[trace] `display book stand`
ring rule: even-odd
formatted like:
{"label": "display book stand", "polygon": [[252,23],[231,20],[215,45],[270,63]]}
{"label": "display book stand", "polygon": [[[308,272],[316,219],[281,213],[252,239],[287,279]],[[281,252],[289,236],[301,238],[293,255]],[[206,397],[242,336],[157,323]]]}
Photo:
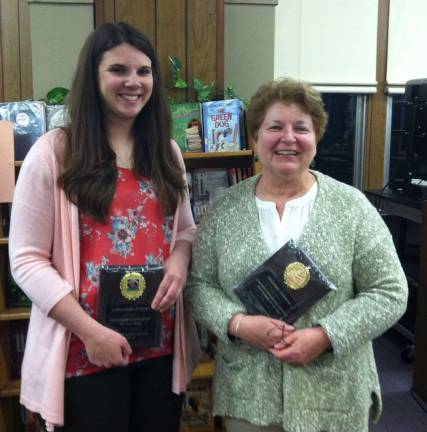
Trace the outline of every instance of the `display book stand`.
{"label": "display book stand", "polygon": [[[8,221],[15,179],[19,172],[22,161],[14,161],[13,152],[13,126],[11,122],[0,121],[0,263],[0,432],[17,432],[23,430],[29,432],[38,430],[36,419],[32,416],[26,416],[19,404],[20,381],[12,378],[11,365],[10,328],[12,322],[29,320],[30,308],[7,308],[6,303],[7,275]],[[253,150],[242,150],[232,152],[198,153],[184,153],[184,159],[187,170],[202,168],[226,168],[233,167],[252,168],[253,173],[260,169],[254,166]],[[208,404],[207,420],[203,426],[195,418],[187,424],[183,422],[181,432],[211,432],[215,430],[214,422],[211,409],[211,384],[214,368],[214,359],[208,359],[200,363],[194,372],[189,394],[193,388],[196,394],[203,386],[209,388],[208,399],[203,402]],[[193,406],[188,408],[194,411],[198,410],[197,401],[189,401]],[[193,417],[198,416],[195,411]]]}
{"label": "display book stand", "polygon": [[[385,219],[390,216],[399,219],[400,227],[396,242],[397,250],[402,262],[409,284],[417,288],[414,300],[414,311],[415,330],[414,334],[398,324],[396,329],[404,332],[414,342],[414,352],[410,353],[406,350],[402,354],[403,360],[407,360],[406,356],[414,356],[413,380],[411,393],[423,409],[427,411],[427,200],[417,200],[386,188],[382,190],[371,190],[364,193]],[[409,222],[418,224],[420,229],[420,250],[416,262],[418,277],[414,278],[410,275],[404,262],[406,229]],[[412,294],[410,290],[410,300]]]}

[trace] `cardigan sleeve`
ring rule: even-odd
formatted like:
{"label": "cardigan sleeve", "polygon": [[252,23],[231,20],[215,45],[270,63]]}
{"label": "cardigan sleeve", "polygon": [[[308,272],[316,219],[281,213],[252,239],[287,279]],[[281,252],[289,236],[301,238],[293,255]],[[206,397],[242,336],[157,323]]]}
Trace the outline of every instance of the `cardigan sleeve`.
{"label": "cardigan sleeve", "polygon": [[59,135],[55,132],[43,136],[35,143],[25,159],[20,171],[13,199],[9,237],[9,255],[12,275],[20,287],[40,310],[47,314],[59,300],[72,291],[72,287],[59,273],[52,263],[52,249],[55,229],[60,227],[55,227],[55,193],[56,177],[54,173],[52,148],[50,140],[55,140]]}
{"label": "cardigan sleeve", "polygon": [[[196,233],[196,225],[195,225],[191,209],[189,193],[187,185],[184,196],[179,202],[177,214],[178,220],[178,227],[176,240],[186,240],[193,244]],[[185,166],[181,152],[177,143],[172,140],[172,146],[175,153],[180,166],[183,172],[185,183],[186,181]]]}
{"label": "cardigan sleeve", "polygon": [[224,209],[218,208],[217,204],[220,204],[221,198],[216,203],[212,204],[209,210],[202,220],[195,243],[193,247],[192,266],[189,282],[184,293],[187,302],[193,314],[195,320],[207,326],[209,330],[215,334],[223,343],[232,343],[228,336],[228,324],[233,315],[240,312],[245,312],[244,307],[234,301],[229,297],[221,286],[218,275],[218,254],[216,246],[216,226],[221,224],[222,219],[227,217]]}
{"label": "cardigan sleeve", "polygon": [[393,325],[405,311],[408,291],[406,278],[397,255],[390,232],[374,207],[364,197],[355,203],[361,205],[361,209],[354,208],[359,214],[356,230],[354,244],[353,267],[354,297],[348,300],[332,313],[319,321],[320,325],[324,328],[330,338],[335,355],[345,354],[359,345],[374,339]]}

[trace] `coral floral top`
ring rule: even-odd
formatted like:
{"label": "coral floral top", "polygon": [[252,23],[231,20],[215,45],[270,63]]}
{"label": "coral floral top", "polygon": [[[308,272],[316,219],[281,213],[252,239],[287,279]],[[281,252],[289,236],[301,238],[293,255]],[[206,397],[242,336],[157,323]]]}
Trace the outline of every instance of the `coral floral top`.
{"label": "coral floral top", "polygon": [[[150,180],[144,177],[137,179],[131,170],[120,168],[116,186],[115,195],[108,215],[106,224],[99,223],[90,216],[80,212],[80,303],[86,312],[96,319],[99,284],[99,268],[104,265],[160,265],[168,257],[172,233],[173,216],[165,216]],[[134,362],[173,353],[174,307],[162,314],[162,329],[161,346],[157,348],[135,348],[129,362]],[[83,343],[74,333],[71,338],[66,370],[66,377],[92,374],[104,369],[90,363]]]}

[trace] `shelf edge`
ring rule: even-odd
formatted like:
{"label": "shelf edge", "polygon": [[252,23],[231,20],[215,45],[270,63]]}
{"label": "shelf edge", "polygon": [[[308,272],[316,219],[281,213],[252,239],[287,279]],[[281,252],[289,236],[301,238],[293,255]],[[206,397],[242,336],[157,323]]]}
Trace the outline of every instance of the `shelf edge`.
{"label": "shelf edge", "polygon": [[22,320],[29,319],[31,309],[29,308],[8,308],[1,311],[0,312],[0,321],[5,321]]}
{"label": "shelf edge", "polygon": [[6,382],[4,386],[0,389],[0,397],[10,397],[19,396],[20,392],[20,380],[11,380],[7,382]]}

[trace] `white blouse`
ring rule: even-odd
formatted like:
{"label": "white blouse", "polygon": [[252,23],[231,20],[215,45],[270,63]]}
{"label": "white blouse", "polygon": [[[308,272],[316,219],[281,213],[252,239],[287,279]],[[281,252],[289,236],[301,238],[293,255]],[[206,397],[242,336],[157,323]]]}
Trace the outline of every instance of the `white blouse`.
{"label": "white blouse", "polygon": [[272,254],[285,244],[290,239],[297,241],[301,234],[308,219],[311,210],[314,204],[318,189],[316,181],[306,194],[302,196],[287,202],[280,219],[275,202],[269,201],[264,201],[256,197],[256,201],[259,219],[263,237],[270,253]]}

